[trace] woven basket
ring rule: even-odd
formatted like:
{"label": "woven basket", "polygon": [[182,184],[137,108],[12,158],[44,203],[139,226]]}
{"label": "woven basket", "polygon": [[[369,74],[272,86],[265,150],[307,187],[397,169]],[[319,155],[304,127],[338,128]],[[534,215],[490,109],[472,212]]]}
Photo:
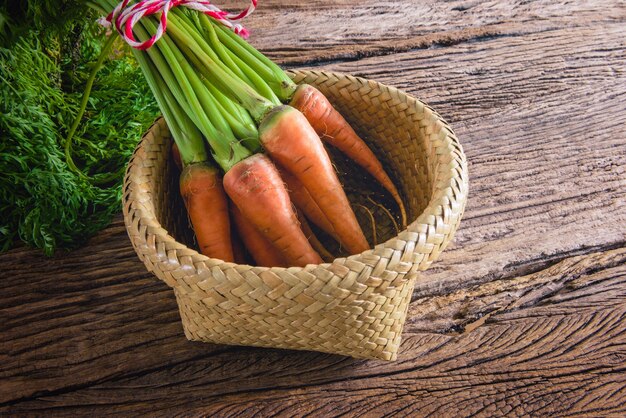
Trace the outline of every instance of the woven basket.
{"label": "woven basket", "polygon": [[[177,180],[169,150],[172,142],[163,119],[156,123],[143,138],[129,164],[125,180],[124,215],[128,232],[135,250],[148,269],[174,289],[187,339],[216,343],[321,351],[361,358],[395,360],[417,272],[425,269],[435,260],[451,239],[458,225],[466,202],[468,183],[466,160],[458,140],[445,122],[424,103],[395,89],[375,82],[339,74],[315,71],[297,71],[290,74],[297,83],[309,83],[321,90],[374,150],[394,180],[404,198],[410,221],[408,228],[398,233],[391,218],[395,216],[393,202],[366,174],[352,171],[354,164],[336,163],[358,217],[371,243],[376,239],[381,243],[361,254],[337,259],[330,263],[299,268],[269,268],[240,265],[209,258],[197,252],[178,191]],[[363,204],[369,202],[369,210],[358,210]],[[374,237],[372,219],[376,227]]]}

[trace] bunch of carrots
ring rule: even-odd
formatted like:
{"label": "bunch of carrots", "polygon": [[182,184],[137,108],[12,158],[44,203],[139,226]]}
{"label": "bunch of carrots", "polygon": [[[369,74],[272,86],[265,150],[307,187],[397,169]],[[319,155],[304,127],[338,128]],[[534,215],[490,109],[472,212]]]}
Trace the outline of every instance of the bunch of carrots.
{"label": "bunch of carrots", "polygon": [[[404,226],[407,218],[398,191],[374,154],[321,92],[309,85],[297,85],[274,63],[254,48],[241,37],[212,17],[189,8],[175,7],[167,15],[167,29],[157,42],[144,49],[134,49],[134,54],[153,92],[174,139],[182,164],[180,190],[201,252],[210,257],[233,262],[243,262],[239,238],[258,266],[301,266],[320,263],[332,257],[317,240],[308,221],[338,241],[352,255],[369,249],[369,245],[359,225],[323,143],[333,145],[370,173],[398,202]],[[146,43],[159,29],[159,21],[154,15],[141,17],[134,25],[131,36]],[[98,6],[107,13],[115,8],[114,0],[96,0]]]}

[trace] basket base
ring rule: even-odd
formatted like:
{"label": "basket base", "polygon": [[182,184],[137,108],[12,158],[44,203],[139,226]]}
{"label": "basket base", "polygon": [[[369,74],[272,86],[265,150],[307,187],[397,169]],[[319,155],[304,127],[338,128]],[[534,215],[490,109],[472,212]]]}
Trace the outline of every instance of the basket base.
{"label": "basket base", "polygon": [[[398,277],[393,282],[402,284],[398,287],[388,286],[385,295],[360,295],[364,298],[360,301],[358,295],[348,295],[338,303],[327,304],[317,311],[308,313],[294,305],[296,313],[282,308],[275,312],[262,305],[253,306],[243,301],[240,305],[229,304],[225,309],[209,301],[195,300],[179,291],[175,290],[185,336],[190,340],[219,344],[315,351],[367,359],[395,360],[401,339],[401,335],[414,285],[415,278],[409,279]],[[376,301],[384,302],[380,306]]]}

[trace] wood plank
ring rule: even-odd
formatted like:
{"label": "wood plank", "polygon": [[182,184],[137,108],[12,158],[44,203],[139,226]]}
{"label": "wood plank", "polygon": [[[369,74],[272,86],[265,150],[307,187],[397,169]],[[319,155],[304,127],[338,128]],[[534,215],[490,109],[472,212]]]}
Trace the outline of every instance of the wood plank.
{"label": "wood plank", "polygon": [[[503,318],[513,311],[540,305],[547,299],[555,298],[559,300],[559,313],[573,315],[587,311],[614,306],[619,301],[611,298],[604,298],[605,293],[598,294],[598,298],[589,297],[590,305],[582,305],[575,299],[579,288],[587,286],[594,281],[590,278],[598,265],[622,271],[626,263],[626,247],[614,250],[567,258],[545,269],[529,275],[492,281],[476,286],[439,296],[421,297],[413,300],[410,306],[404,333],[432,333],[455,334],[471,332],[495,316]],[[564,291],[568,293],[568,300],[554,295]],[[553,314],[556,308],[552,306],[551,311],[544,314]],[[614,288],[618,292],[626,292],[626,289]]]}
{"label": "wood plank", "polygon": [[278,61],[290,65],[339,60],[353,60],[374,55],[385,55],[408,50],[447,46],[492,37],[506,37],[534,33],[556,28],[587,26],[590,21],[601,25],[623,21],[626,11],[615,1],[599,3],[591,0],[572,2],[544,0],[530,2],[517,0],[497,1],[452,0],[443,2],[435,0],[416,1],[410,0],[395,0],[382,2],[375,0],[336,0],[331,2],[320,0],[309,1],[305,0],[264,0],[244,24],[252,29],[250,42]]}
{"label": "wood plank", "polygon": [[624,365],[626,342],[626,248],[571,258],[543,271],[506,283],[487,286],[468,297],[474,307],[493,305],[491,298],[499,298],[506,306],[490,317],[483,326],[457,334],[442,334],[417,331],[409,324],[398,363],[364,361],[322,354],[240,348],[224,353],[208,354],[192,361],[148,371],[83,389],[22,402],[4,409],[8,413],[31,413],[51,409],[58,414],[121,412],[136,414],[149,412],[203,414],[214,416],[269,414],[290,415],[348,413],[352,415],[394,413],[423,416],[432,413],[442,416],[458,416],[503,414],[616,415],[626,412],[626,375]]}
{"label": "wood plank", "polygon": [[[6,402],[40,393],[47,393],[88,384],[128,373],[128,369],[147,369],[162,366],[164,358],[175,358],[182,348],[186,353],[181,362],[197,355],[193,347],[185,344],[174,296],[168,287],[148,273],[130,246],[122,221],[120,217],[115,224],[90,241],[89,246],[56,258],[45,259],[38,252],[19,249],[3,255],[0,306],[2,325],[0,329],[0,362],[4,365],[0,370],[0,402]],[[129,351],[137,354],[131,365],[126,363]],[[209,348],[201,347],[203,354]]]}

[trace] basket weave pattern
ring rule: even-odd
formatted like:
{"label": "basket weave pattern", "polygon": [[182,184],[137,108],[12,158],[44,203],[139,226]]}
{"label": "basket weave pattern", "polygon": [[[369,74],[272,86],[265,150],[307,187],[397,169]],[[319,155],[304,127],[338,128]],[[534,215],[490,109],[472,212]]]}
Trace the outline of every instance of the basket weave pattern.
{"label": "basket weave pattern", "polygon": [[129,164],[125,180],[124,215],[128,232],[137,254],[149,270],[174,289],[187,339],[218,343],[322,351],[362,358],[395,359],[417,272],[427,268],[437,257],[451,239],[460,221],[467,197],[468,179],[465,157],[453,132],[435,112],[420,101],[393,88],[370,81],[339,74],[314,71],[291,72],[295,82],[312,84],[320,89],[357,130],[382,159],[404,198],[411,223],[404,231],[364,253],[302,268],[268,268],[234,264],[208,258],[183,243],[186,219],[182,219],[181,208],[171,204],[177,192],[172,178],[169,151],[171,140],[166,125],[162,120],[155,124],[144,137]]}

